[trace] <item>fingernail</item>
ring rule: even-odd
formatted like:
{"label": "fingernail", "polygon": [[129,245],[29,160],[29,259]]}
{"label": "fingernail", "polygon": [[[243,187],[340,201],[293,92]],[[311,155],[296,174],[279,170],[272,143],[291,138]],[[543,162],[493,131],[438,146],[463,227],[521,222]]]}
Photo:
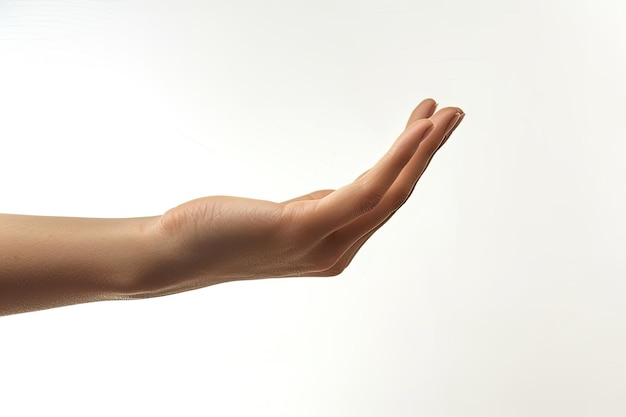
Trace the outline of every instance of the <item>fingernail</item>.
{"label": "fingernail", "polygon": [[452,117],[447,126],[445,136],[449,136],[456,128],[460,123],[465,115],[462,111],[459,111]]}

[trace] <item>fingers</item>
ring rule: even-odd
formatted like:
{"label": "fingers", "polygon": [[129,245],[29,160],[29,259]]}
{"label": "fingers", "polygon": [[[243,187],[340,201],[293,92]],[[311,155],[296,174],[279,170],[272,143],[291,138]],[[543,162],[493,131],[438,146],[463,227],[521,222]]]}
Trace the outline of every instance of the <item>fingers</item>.
{"label": "fingers", "polygon": [[426,141],[421,145],[421,149],[424,154],[430,152],[431,155],[442,145],[444,140],[451,135],[453,131],[460,123],[464,114],[460,108],[454,107],[449,107],[439,111],[429,119],[436,125],[436,130],[442,132],[442,138],[437,138],[433,137]]}
{"label": "fingers", "polygon": [[412,158],[423,140],[430,140],[433,135],[438,136],[438,143],[443,137],[443,129],[439,129],[438,133],[430,133],[432,129],[438,129],[428,118],[413,123],[403,132],[383,158],[371,169],[354,182],[327,195],[318,202],[312,221],[312,226],[323,232],[330,233],[348,224],[363,214],[375,208],[383,199],[388,190],[394,183],[406,165]]}
{"label": "fingers", "polygon": [[[436,153],[443,145],[448,139],[461,122],[465,115],[461,109],[457,108],[458,111],[460,112],[456,119],[456,121],[452,122],[452,126],[448,125],[447,130],[442,141],[440,143],[432,153],[428,159],[428,160],[421,170],[422,171],[419,176],[416,182],[417,182],[423,173],[427,168],[430,162]],[[414,187],[415,187],[416,183],[414,183],[410,192],[407,198],[409,197],[412,192]]]}
{"label": "fingers", "polygon": [[[437,107],[437,103],[431,98],[429,98],[424,100],[419,104],[416,107],[412,112],[407,122],[406,127],[418,120],[425,119],[431,117],[434,113]],[[360,175],[357,179],[359,179],[369,171],[369,170]]]}
{"label": "fingers", "polygon": [[[463,119],[464,113],[458,108],[452,107],[443,109],[434,114],[436,103],[431,100],[424,100],[412,113],[407,124],[407,128],[381,160],[352,183],[335,191],[329,190],[322,190],[288,201],[310,204],[306,218],[300,225],[320,237],[317,253],[329,266],[316,272],[310,272],[309,276],[329,276],[336,275],[345,269],[362,246],[404,203],[410,194],[435,153],[449,137]],[[422,118],[429,117],[429,121]]]}
{"label": "fingers", "polygon": [[360,239],[381,226],[408,198],[432,157],[445,137],[449,136],[450,132],[457,126],[462,114],[458,108],[448,108],[440,111],[431,118],[435,124],[435,128],[420,144],[416,152],[398,176],[395,182],[389,188],[384,198],[376,207],[333,233],[331,239],[332,245],[350,248]]}
{"label": "fingers", "polygon": [[465,117],[465,113],[461,111],[461,113],[460,117],[455,124],[449,131],[446,135],[437,149],[437,150],[443,146],[447,141],[452,134],[460,124],[464,118]]}
{"label": "fingers", "polygon": [[416,121],[422,119],[431,117],[434,113],[437,107],[437,103],[433,99],[429,98],[424,100],[414,109],[409,118],[406,125],[407,127]]}

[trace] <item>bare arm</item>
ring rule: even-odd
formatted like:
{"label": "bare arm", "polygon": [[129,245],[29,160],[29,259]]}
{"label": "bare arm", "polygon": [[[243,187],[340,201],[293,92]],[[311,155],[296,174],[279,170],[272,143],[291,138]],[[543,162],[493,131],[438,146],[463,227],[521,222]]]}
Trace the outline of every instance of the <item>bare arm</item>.
{"label": "bare arm", "polygon": [[98,219],[30,216],[1,214],[0,219],[0,315],[36,310],[65,305],[124,297],[124,286],[141,279],[155,259],[154,243],[150,242],[148,230],[158,218],[126,219]]}
{"label": "bare arm", "polygon": [[234,280],[303,276],[332,276],[343,271],[366,240],[404,204],[434,154],[462,120],[463,112],[451,106],[435,113],[436,103],[426,99],[414,110],[404,131],[379,162],[352,183],[336,190],[320,190],[282,203],[225,196],[207,197],[185,203],[170,210],[162,216],[124,219],[101,219],[0,215],[0,315],[4,315],[94,301],[159,296]]}

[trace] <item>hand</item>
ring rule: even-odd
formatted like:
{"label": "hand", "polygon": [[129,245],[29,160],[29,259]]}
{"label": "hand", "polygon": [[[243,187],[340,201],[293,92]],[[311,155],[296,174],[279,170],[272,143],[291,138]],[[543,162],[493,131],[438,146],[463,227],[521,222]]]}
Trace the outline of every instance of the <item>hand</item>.
{"label": "hand", "polygon": [[206,197],[188,202],[170,210],[158,219],[156,226],[157,239],[162,242],[164,263],[158,265],[145,282],[140,283],[137,295],[162,295],[234,280],[277,277],[314,276],[333,276],[342,272],[349,264],[362,245],[404,204],[433,156],[463,119],[464,114],[459,108],[451,107],[442,109],[435,113],[437,104],[428,98],[418,105],[411,115],[404,131],[378,163],[350,184],[336,190],[319,190],[282,203],[225,196]]}

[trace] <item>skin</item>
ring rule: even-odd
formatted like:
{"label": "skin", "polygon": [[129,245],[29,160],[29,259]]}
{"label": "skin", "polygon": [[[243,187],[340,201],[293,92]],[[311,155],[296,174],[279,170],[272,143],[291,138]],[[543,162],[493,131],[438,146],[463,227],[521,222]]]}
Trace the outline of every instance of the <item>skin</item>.
{"label": "skin", "polygon": [[464,114],[459,108],[449,107],[436,111],[437,105],[432,99],[425,99],[414,109],[404,130],[386,154],[371,168],[350,184],[336,190],[318,190],[282,203],[227,196],[212,196],[189,201],[168,211],[161,216],[123,219],[98,219],[0,214],[0,316],[86,302],[161,296],[230,281],[274,277],[335,276],[345,270],[364,243],[405,203],[433,156],[462,121]]}

